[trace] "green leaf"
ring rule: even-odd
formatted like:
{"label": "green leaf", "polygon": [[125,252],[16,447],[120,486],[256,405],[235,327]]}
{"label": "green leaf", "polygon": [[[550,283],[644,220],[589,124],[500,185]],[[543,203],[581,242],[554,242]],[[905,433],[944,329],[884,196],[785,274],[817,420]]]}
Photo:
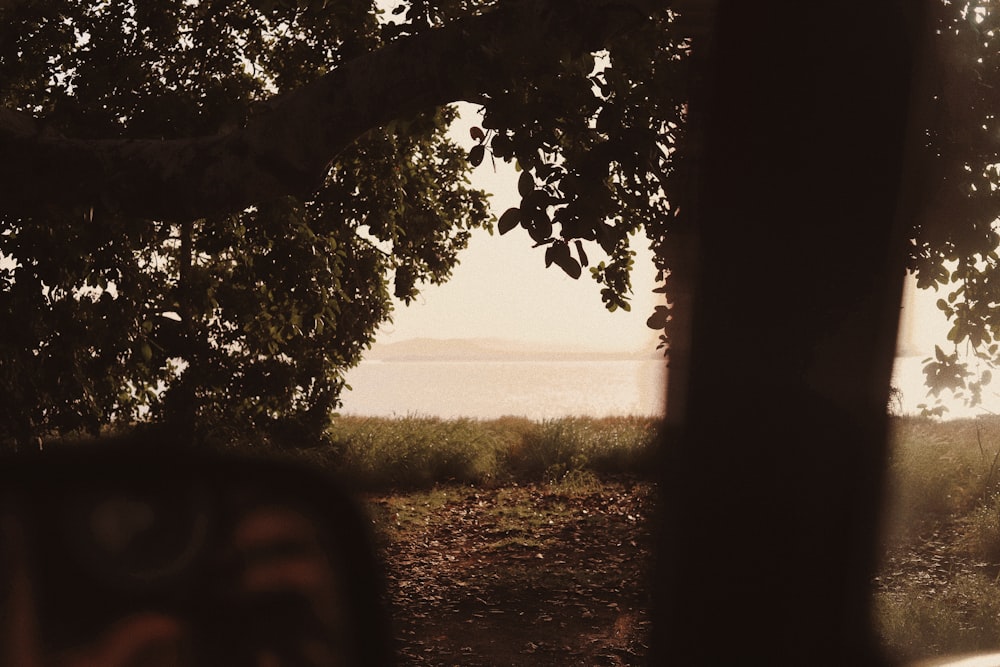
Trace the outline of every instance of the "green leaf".
{"label": "green leaf", "polygon": [[493,137],[490,143],[493,154],[506,160],[509,161],[513,151],[513,143],[508,137],[502,134],[498,134]]}
{"label": "green leaf", "polygon": [[595,227],[595,234],[598,242],[604,252],[610,255],[617,246],[619,240],[617,230],[612,226],[602,221],[598,221]]}
{"label": "green leaf", "polygon": [[480,128],[475,126],[470,128],[470,132],[471,138],[477,141],[483,141],[486,137],[484,131]]}
{"label": "green leaf", "polygon": [[535,189],[535,185],[533,176],[529,171],[525,170],[521,174],[518,181],[518,191],[521,197],[524,198],[528,197]]}
{"label": "green leaf", "polygon": [[475,167],[479,166],[483,162],[485,155],[485,146],[481,144],[472,147],[469,153],[469,162]]}
{"label": "green leaf", "polygon": [[609,104],[605,104],[598,116],[596,123],[596,129],[600,132],[606,133],[618,127],[621,122],[621,115],[620,111],[615,105]]}
{"label": "green leaf", "polygon": [[[557,264],[568,275],[574,279],[578,279],[582,273],[581,265],[570,255],[569,247],[565,243],[560,241],[552,244],[546,251],[547,266],[552,263]],[[551,252],[551,262],[548,261]]]}
{"label": "green leaf", "polygon": [[[542,243],[552,237],[553,228],[552,223],[546,211],[542,209],[540,209],[533,212],[528,230],[531,237],[536,243]],[[566,250],[568,256],[568,247]]]}
{"label": "green leaf", "polygon": [[567,255],[567,257],[559,265],[568,275],[574,279],[578,279],[581,277],[582,271],[580,264],[573,258]]}
{"label": "green leaf", "polygon": [[664,329],[671,318],[668,307],[661,305],[659,305],[654,308],[654,312],[647,320],[646,324],[650,329],[659,330]]}
{"label": "green leaf", "polygon": [[506,210],[501,216],[497,223],[497,227],[501,235],[505,234],[518,225],[521,221],[521,210],[515,206]]}

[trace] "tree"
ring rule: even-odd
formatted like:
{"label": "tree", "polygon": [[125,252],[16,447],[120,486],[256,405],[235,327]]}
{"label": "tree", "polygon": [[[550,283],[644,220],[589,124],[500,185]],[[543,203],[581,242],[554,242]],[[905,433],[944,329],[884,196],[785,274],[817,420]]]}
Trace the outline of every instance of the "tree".
{"label": "tree", "polygon": [[[677,662],[801,664],[803,654],[819,664],[880,664],[868,628],[867,590],[872,570],[880,467],[884,459],[885,408],[906,235],[915,238],[910,266],[935,272],[933,231],[893,229],[902,161],[910,50],[899,2],[799,3],[721,0],[719,79],[697,103],[708,131],[692,205],[703,223],[692,255],[698,260],[677,273],[694,283],[693,336],[680,330],[680,378],[671,385],[665,492],[659,657]],[[224,241],[249,233],[282,238],[322,196],[305,203],[286,198],[333,183],[357,142],[410,136],[387,123],[429,118],[417,112],[463,97],[484,106],[483,130],[469,158],[514,157],[525,169],[521,206],[496,225],[520,226],[550,247],[550,260],[573,274],[584,263],[575,240],[607,246],[613,261],[597,271],[613,304],[626,292],[612,267],[625,268],[630,224],[640,220],[661,248],[685,190],[668,157],[684,110],[675,71],[687,44],[668,41],[671,13],[643,0],[536,0],[532,2],[406,4],[402,27],[371,28],[373,40],[295,38],[269,62],[294,64],[299,49],[330,48],[339,67],[299,88],[265,80],[287,96],[247,120],[213,117],[197,140],[129,141],[130,136],[184,137],[165,120],[146,128],[128,90],[113,86],[94,98],[104,125],[72,124],[72,70],[31,56],[29,47],[65,32],[64,52],[77,46],[74,21],[89,14],[75,5],[48,22],[25,0],[5,9],[1,57],[4,104],[23,113],[4,114],[0,131],[3,237],[12,264],[3,287],[10,315],[27,330],[4,339],[4,398],[21,406],[70,405],[58,415],[99,421],[115,410],[130,410],[130,396],[104,401],[108,389],[88,372],[125,366],[111,385],[148,389],[155,373],[142,371],[145,341],[153,367],[155,339],[143,327],[139,306],[164,293],[179,295],[167,307],[182,345],[215,346],[217,338],[198,334],[210,325],[228,333],[217,307],[198,326],[193,275],[203,252],[214,258],[235,256],[232,248],[196,250],[216,224],[234,225]],[[262,45],[291,20],[267,23],[270,12],[320,12],[319,6],[259,2],[243,8],[273,28]],[[257,355],[251,359],[282,365],[285,341],[250,351],[238,325],[234,342],[215,351]],[[785,288],[784,298],[753,299],[738,290],[749,277]],[[163,107],[192,77],[170,78],[153,62],[151,86],[164,83]],[[81,344],[63,330],[119,332],[118,324],[132,332],[115,345],[98,338]],[[217,86],[209,73],[203,96],[177,104],[200,120]],[[238,14],[224,41],[254,52]],[[45,410],[23,423],[25,433],[62,424]],[[217,95],[245,95],[245,109],[255,97],[220,74]],[[287,154],[281,149],[305,145],[321,154],[323,166]],[[733,346],[733,322],[754,324],[742,347]],[[59,354],[71,362],[61,378],[29,373],[54,368]],[[64,271],[96,276],[94,284],[58,280]],[[160,46],[187,45],[178,30],[167,30]],[[349,201],[366,200],[359,185],[347,191]],[[239,56],[233,72],[259,61]],[[151,40],[158,22],[136,30]],[[84,258],[66,241],[87,242]],[[610,65],[589,61],[602,48]],[[141,27],[138,4],[126,18]],[[201,400],[206,389],[197,385],[187,396]],[[180,379],[202,369],[200,357]],[[391,229],[409,233],[409,218]],[[816,257],[830,257],[831,267],[817,266]]]}
{"label": "tree", "polygon": [[[0,7],[0,254],[0,304],[10,323],[0,341],[0,440],[23,443],[43,435],[150,417],[192,426],[195,437],[225,440],[255,434],[296,439],[319,437],[339,399],[345,369],[357,363],[379,323],[390,317],[389,276],[396,296],[408,302],[423,284],[446,280],[473,227],[492,227],[483,194],[465,185],[468,168],[495,160],[518,162],[522,203],[495,222],[501,234],[520,226],[545,252],[546,260],[578,278],[596,245],[609,257],[590,268],[608,308],[628,307],[631,236],[642,228],[656,249],[662,248],[678,202],[664,194],[679,176],[672,163],[684,115],[683,66],[688,44],[673,27],[676,15],[654,0],[408,1],[381,9],[372,1],[121,2],[13,0]],[[482,118],[467,146],[457,146],[445,134],[461,99],[480,106]]]}
{"label": "tree", "polygon": [[[1000,217],[995,195],[1000,184],[1000,99],[995,83],[1000,79],[1000,9],[994,1],[948,3],[930,2],[931,23],[938,28],[929,36],[923,58],[929,69],[920,96],[919,125],[924,129],[918,149],[920,196],[911,232],[907,269],[915,275],[918,287],[944,291],[937,304],[952,325],[947,340],[924,362],[929,393],[938,398],[943,390],[951,392],[975,405],[980,402],[983,388],[993,379],[991,370],[1000,360],[1000,314],[997,291],[1000,280]],[[928,411],[937,415],[945,411],[939,399]]]}

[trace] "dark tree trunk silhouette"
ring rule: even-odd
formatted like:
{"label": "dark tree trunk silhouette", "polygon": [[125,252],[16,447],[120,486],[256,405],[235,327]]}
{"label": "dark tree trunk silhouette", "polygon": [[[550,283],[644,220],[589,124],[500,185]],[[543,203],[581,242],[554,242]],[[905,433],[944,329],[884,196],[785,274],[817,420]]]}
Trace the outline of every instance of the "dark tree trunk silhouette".
{"label": "dark tree trunk silhouette", "polygon": [[895,2],[751,3],[734,0],[719,3],[712,49],[695,53],[707,64],[706,85],[692,102],[693,131],[704,133],[699,160],[695,275],[680,276],[694,293],[689,330],[672,362],[663,474],[664,501],[655,664],[879,665],[870,612],[870,582],[875,569],[878,516],[887,426],[886,409],[904,268],[905,239],[899,205],[914,49],[910,7]]}

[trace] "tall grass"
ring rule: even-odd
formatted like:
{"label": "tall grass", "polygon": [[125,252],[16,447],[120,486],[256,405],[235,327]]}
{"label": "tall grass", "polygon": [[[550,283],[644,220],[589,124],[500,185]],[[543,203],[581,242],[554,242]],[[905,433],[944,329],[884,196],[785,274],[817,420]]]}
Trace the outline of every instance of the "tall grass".
{"label": "tall grass", "polygon": [[885,526],[889,544],[904,542],[936,523],[967,515],[1000,489],[1000,418],[990,418],[944,421],[913,417],[892,419],[891,445],[888,466],[888,487]]}
{"label": "tall grass", "polygon": [[876,596],[876,619],[885,649],[900,661],[910,661],[936,656],[960,654],[989,650],[996,651],[1000,645],[1000,598],[997,594],[997,582],[991,577],[976,573],[963,572],[931,595],[923,587],[916,585],[897,591]]}
{"label": "tall grass", "polygon": [[[893,417],[884,530],[886,554],[903,554],[908,560],[884,570],[880,579],[894,582],[876,589],[874,624],[889,652],[902,659],[1000,646],[1000,418],[947,421],[908,417]],[[538,421],[510,417],[493,420],[456,419],[448,420],[417,416],[390,418],[338,417],[329,433],[331,446],[301,452],[362,490],[410,490],[420,512],[433,512],[444,490],[433,488],[439,481],[503,486],[515,482],[546,482],[572,491],[576,485],[591,485],[602,474],[627,473],[643,476],[651,472],[660,420],[639,417],[595,418],[578,417]]]}
{"label": "tall grass", "polygon": [[510,472],[519,477],[555,482],[581,471],[591,471],[599,473],[632,472],[647,470],[653,454],[653,443],[656,436],[658,424],[649,419],[630,417],[600,419],[573,417],[540,422],[523,432],[521,442],[508,452],[506,463]]}
{"label": "tall grass", "polygon": [[370,418],[338,417],[330,431],[331,448],[311,451],[306,455],[361,488],[425,488],[439,482],[502,484],[520,480],[558,482],[584,474],[643,473],[650,471],[659,421],[651,418],[635,417],[591,418],[575,417],[537,422],[522,418],[508,417],[492,420],[458,419],[447,420],[429,417]]}
{"label": "tall grass", "polygon": [[889,490],[884,521],[885,552],[903,554],[903,563],[892,566],[911,572],[904,580],[885,567],[882,574],[897,581],[891,589],[880,589],[875,596],[875,623],[886,648],[900,660],[1000,647],[1000,454],[1000,418],[987,417],[944,422],[920,418],[894,418],[888,478]]}

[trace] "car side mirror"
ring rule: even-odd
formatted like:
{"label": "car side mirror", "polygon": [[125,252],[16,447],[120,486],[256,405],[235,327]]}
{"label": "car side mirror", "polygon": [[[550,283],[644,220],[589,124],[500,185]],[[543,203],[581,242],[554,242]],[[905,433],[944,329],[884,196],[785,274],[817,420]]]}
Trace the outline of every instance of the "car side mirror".
{"label": "car side mirror", "polygon": [[62,666],[159,667],[170,665],[297,665],[314,667],[387,664],[389,647],[380,576],[366,519],[338,484],[323,474],[290,462],[130,447],[94,444],[0,461],[0,663],[10,667]]}

